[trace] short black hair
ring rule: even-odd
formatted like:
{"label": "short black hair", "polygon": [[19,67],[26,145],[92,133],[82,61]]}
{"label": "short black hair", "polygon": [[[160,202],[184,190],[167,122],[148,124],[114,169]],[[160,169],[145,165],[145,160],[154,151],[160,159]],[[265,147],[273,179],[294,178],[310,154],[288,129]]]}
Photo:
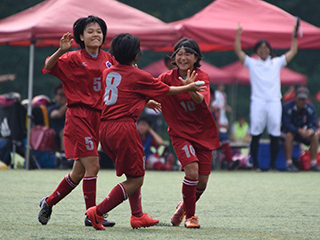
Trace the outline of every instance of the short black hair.
{"label": "short black hair", "polygon": [[102,43],[104,43],[107,32],[107,26],[104,20],[96,16],[90,15],[88,17],[80,18],[75,21],[73,25],[73,33],[75,41],[79,44],[82,49],[86,48],[84,42],[80,39],[80,35],[83,35],[85,29],[88,24],[93,22],[94,23],[98,23],[101,28],[103,34],[103,38]]}
{"label": "short black hair", "polygon": [[200,50],[200,48],[198,44],[195,40],[187,38],[183,38],[177,42],[174,46],[174,52],[171,57],[173,59],[181,47],[185,47],[185,51],[189,53],[195,54],[198,58],[198,60],[194,63],[194,67],[197,68],[201,66],[200,63],[200,62],[202,58],[202,54]]}
{"label": "short black hair", "polygon": [[63,89],[63,88],[62,84],[57,84],[59,85],[55,86],[54,91],[55,96],[58,92],[58,90]]}
{"label": "short black hair", "polygon": [[128,33],[123,33],[116,35],[113,39],[110,45],[110,49],[109,51],[112,56],[114,56],[117,61],[121,64],[129,65],[133,63],[132,62],[137,60],[141,55],[140,42],[139,38]]}
{"label": "short black hair", "polygon": [[255,45],[253,49],[256,54],[258,49],[263,43],[265,43],[267,47],[268,47],[270,51],[270,55],[272,56],[273,54],[273,50],[269,42],[265,39],[260,39]]}

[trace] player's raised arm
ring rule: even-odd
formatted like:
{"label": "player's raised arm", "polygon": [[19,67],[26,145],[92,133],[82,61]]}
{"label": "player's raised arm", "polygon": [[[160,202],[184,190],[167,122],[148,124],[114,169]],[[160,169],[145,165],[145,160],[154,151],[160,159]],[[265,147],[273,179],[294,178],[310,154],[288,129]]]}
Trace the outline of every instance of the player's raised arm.
{"label": "player's raised arm", "polygon": [[242,50],[241,45],[241,38],[242,28],[238,22],[238,24],[237,31],[235,41],[235,52],[241,62],[244,63],[244,62],[246,55]]}
{"label": "player's raised arm", "polygon": [[293,30],[293,35],[292,33],[293,37],[291,47],[289,51],[285,53],[286,62],[289,63],[297,53],[298,51],[298,43],[297,39],[299,27],[299,23],[297,22]]}
{"label": "player's raised arm", "polygon": [[70,48],[73,41],[72,37],[71,39],[71,34],[72,33],[68,32],[64,34],[60,40],[60,48],[53,54],[50,57],[46,62],[45,65],[45,69],[50,70],[56,63],[59,58],[64,52]]}

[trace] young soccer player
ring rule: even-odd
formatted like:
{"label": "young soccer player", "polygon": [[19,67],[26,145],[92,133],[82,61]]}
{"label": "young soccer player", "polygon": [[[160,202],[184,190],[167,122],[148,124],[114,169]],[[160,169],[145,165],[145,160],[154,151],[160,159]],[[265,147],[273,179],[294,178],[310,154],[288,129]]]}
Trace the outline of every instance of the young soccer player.
{"label": "young soccer player", "polygon": [[174,149],[183,169],[185,173],[182,186],[183,201],[178,204],[177,209],[172,217],[171,221],[174,226],[179,226],[186,214],[185,227],[190,228],[201,228],[198,219],[195,215],[196,202],[205,190],[211,169],[212,161],[212,150],[220,146],[216,124],[214,119],[209,109],[210,99],[210,95],[209,78],[207,74],[199,69],[202,56],[197,42],[191,39],[185,38],[177,42],[174,47],[174,51],[172,58],[177,66],[177,68],[160,75],[159,80],[171,86],[179,86],[188,84],[190,82],[187,76],[189,71],[194,71],[198,74],[198,78],[205,82],[206,88],[204,92],[187,92],[165,97],[161,103],[164,118],[169,125],[168,132],[173,144]]}
{"label": "young soccer player", "polygon": [[[70,193],[79,183],[83,178],[83,192],[86,205],[86,209],[96,205],[96,186],[97,176],[99,169],[99,160],[97,148],[99,141],[99,130],[102,105],[102,85],[101,78],[103,70],[116,63],[113,57],[108,53],[100,49],[105,40],[107,29],[106,23],[101,18],[94,16],[89,16],[84,18],[80,18],[73,24],[74,40],[80,45],[81,50],[72,51],[65,53],[70,47],[73,41],[71,37],[71,33],[65,33],[60,40],[60,48],[51,56],[47,58],[42,73],[46,74],[48,73],[59,78],[62,82],[63,87],[67,101],[67,108],[64,135],[65,154],[66,158],[71,158],[75,159],[71,173],[65,176],[58,186],[51,195],[42,199],[40,203],[40,210],[38,219],[41,224],[46,225],[50,218],[52,211],[52,207]],[[103,220],[104,226],[112,226],[116,223]],[[85,226],[93,226],[87,217],[85,221]]]}
{"label": "young soccer player", "polygon": [[[114,187],[106,198],[101,203],[96,206],[92,207],[85,212],[97,230],[105,230],[104,226],[102,225],[103,215],[111,210],[128,198],[132,212],[130,223],[133,228],[148,227],[158,224],[159,220],[149,217],[147,213],[142,213],[141,198],[141,187],[143,183],[145,171],[145,156],[139,134],[135,123],[141,114],[146,104],[147,99],[151,98],[159,101],[168,94],[175,94],[187,91],[203,91],[204,87],[198,86],[194,81],[197,75],[194,73],[187,75],[189,85],[177,87],[170,87],[154,78],[148,73],[133,66],[141,54],[140,47],[140,40],[134,36],[127,34],[120,34],[115,36],[111,44],[110,52],[119,63],[103,72],[104,104],[102,112],[100,134],[102,147],[106,154],[112,158],[115,163],[117,176],[126,175],[126,180]],[[150,102],[147,107],[158,108],[157,104]]]}

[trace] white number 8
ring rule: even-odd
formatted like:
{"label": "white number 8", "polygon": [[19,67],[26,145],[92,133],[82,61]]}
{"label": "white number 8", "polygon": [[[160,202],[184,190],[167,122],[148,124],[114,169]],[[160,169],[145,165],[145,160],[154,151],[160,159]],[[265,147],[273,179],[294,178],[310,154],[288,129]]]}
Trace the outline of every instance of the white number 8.
{"label": "white number 8", "polygon": [[118,91],[117,86],[119,86],[122,78],[120,74],[115,72],[112,72],[108,74],[106,78],[106,85],[104,97],[104,101],[106,105],[113,105],[116,103],[118,96]]}

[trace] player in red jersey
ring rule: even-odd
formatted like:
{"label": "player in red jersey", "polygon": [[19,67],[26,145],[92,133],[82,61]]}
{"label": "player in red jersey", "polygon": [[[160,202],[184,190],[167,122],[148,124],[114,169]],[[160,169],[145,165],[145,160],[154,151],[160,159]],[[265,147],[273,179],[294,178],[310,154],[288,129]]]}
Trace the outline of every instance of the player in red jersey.
{"label": "player in red jersey", "polygon": [[[75,159],[72,170],[60,183],[53,193],[47,197],[43,198],[40,203],[40,211],[38,217],[39,222],[44,225],[49,221],[53,206],[61,200],[73,190],[83,178],[83,192],[86,205],[86,209],[96,205],[96,186],[97,176],[99,169],[99,158],[97,149],[99,142],[99,133],[100,119],[102,107],[102,84],[101,79],[103,70],[116,63],[115,59],[108,53],[100,49],[104,42],[107,30],[106,23],[101,18],[94,16],[87,16],[89,17],[77,19],[73,25],[74,39],[80,45],[81,50],[65,52],[70,48],[73,41],[71,37],[71,33],[65,33],[60,40],[60,47],[54,54],[47,58],[41,73],[54,75],[61,80],[67,100],[67,108],[64,132],[65,157]],[[112,226],[116,223],[110,221],[104,220],[104,226]],[[86,216],[85,223],[86,226],[92,226],[90,221]]]}
{"label": "player in red jersey", "polygon": [[[202,56],[197,42],[191,39],[185,38],[176,43],[172,57],[177,68],[162,74],[158,79],[170,86],[181,86],[189,83],[189,79],[186,78],[188,71],[195,71],[198,75],[197,79],[204,81],[207,87],[204,92],[187,92],[165,97],[161,103],[164,118],[168,125],[168,132],[173,144],[174,149],[185,173],[182,189],[183,201],[178,204],[177,211],[172,217],[171,221],[174,226],[178,226],[182,221],[184,216],[186,215],[185,227],[190,228],[199,228],[200,226],[198,219],[195,215],[195,210],[196,202],[205,190],[211,169],[212,161],[212,150],[220,146],[216,124],[214,119],[209,109],[210,95],[209,79],[208,74],[199,69]],[[181,78],[186,80],[181,82]]]}
{"label": "player in red jersey", "polygon": [[[148,227],[156,224],[160,221],[149,217],[147,213],[142,213],[141,198],[141,185],[142,187],[145,171],[145,156],[139,134],[135,123],[138,119],[146,105],[147,99],[151,98],[160,101],[168,94],[175,94],[187,91],[203,91],[204,88],[193,82],[196,77],[195,73],[187,75],[189,84],[185,86],[175,87],[170,87],[162,82],[155,79],[148,73],[133,66],[141,54],[140,47],[140,40],[129,34],[120,34],[115,36],[111,44],[110,52],[119,63],[103,72],[104,104],[102,112],[100,133],[102,149],[112,158],[116,165],[116,172],[117,176],[126,175],[126,181],[120,183],[114,187],[106,198],[99,204],[87,210],[87,215],[97,230],[103,230],[105,229],[101,223],[103,219],[103,215],[111,210],[128,198],[129,200],[132,214],[130,223],[133,228]],[[147,107],[156,108],[159,106],[150,101]]]}

